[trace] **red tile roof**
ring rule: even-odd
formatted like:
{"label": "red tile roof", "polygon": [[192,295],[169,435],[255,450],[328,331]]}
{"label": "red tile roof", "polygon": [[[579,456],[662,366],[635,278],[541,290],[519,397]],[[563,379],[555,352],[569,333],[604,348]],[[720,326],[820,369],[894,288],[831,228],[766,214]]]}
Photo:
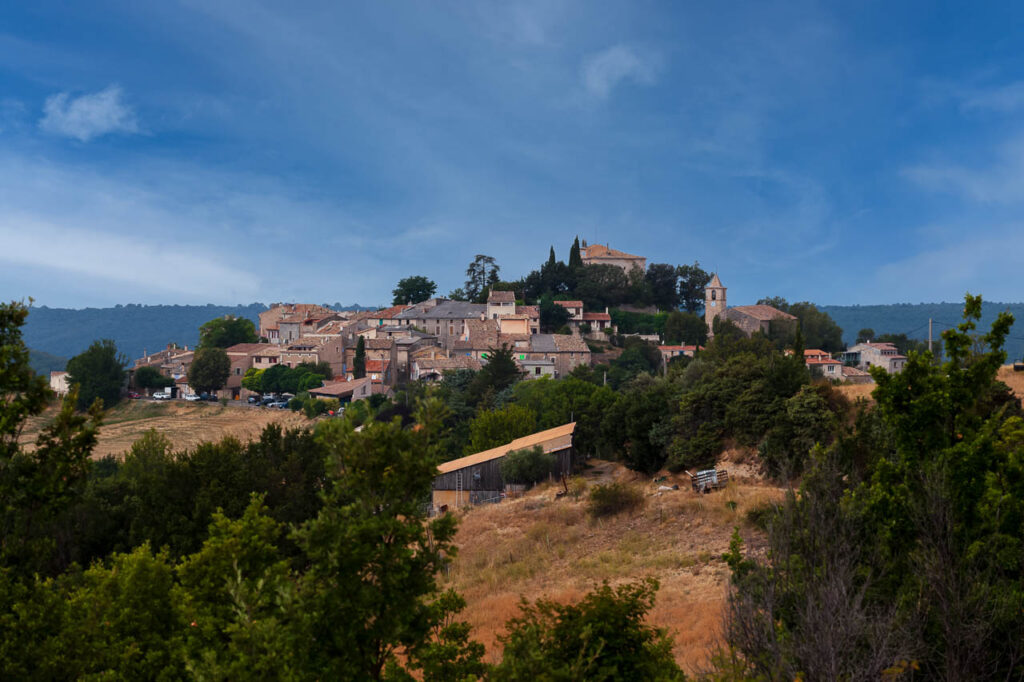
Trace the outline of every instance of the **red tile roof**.
{"label": "red tile roof", "polygon": [[796,316],[786,313],[768,305],[759,304],[757,305],[739,306],[728,309],[742,313],[759,320],[788,319],[795,320]]}
{"label": "red tile roof", "polygon": [[611,321],[611,317],[609,313],[595,312],[584,312],[582,316],[584,321]]}
{"label": "red tile roof", "polygon": [[574,300],[566,301],[558,300],[553,302],[564,307],[571,308],[583,308],[583,302],[578,300]]}
{"label": "red tile roof", "polygon": [[586,247],[581,257],[585,259],[598,258],[618,258],[635,259],[640,260],[642,257],[626,253],[609,247],[605,245],[597,244]]}

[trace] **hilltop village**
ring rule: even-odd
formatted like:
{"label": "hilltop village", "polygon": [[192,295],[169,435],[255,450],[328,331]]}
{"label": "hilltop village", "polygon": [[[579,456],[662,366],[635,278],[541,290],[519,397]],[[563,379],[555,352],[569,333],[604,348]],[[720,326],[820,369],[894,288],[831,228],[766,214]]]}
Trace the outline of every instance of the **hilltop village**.
{"label": "hilltop village", "polygon": [[[729,306],[726,287],[718,274],[697,273],[697,284],[701,286],[703,315],[696,330],[692,323],[684,335],[650,329],[645,333],[620,329],[612,317],[652,317],[660,311],[657,305],[624,304],[617,308],[588,309],[584,301],[560,295],[546,300],[539,297],[527,303],[523,286],[493,281],[482,286],[475,297],[482,302],[435,297],[372,311],[346,312],[311,303],[275,303],[259,315],[258,343],[238,343],[225,349],[231,365],[225,383],[210,394],[231,400],[252,400],[266,393],[245,378],[278,366],[292,368],[305,364],[329,367],[331,375],[319,386],[309,388],[309,396],[347,403],[374,395],[391,395],[396,387],[410,381],[439,381],[448,370],[480,370],[496,349],[506,348],[525,379],[564,378],[579,368],[599,366],[615,358],[629,337],[656,347],[662,372],[678,357],[693,357],[724,322],[748,335],[791,336],[799,321],[795,315],[765,303]],[[806,364],[813,374],[836,382],[871,383],[868,367],[877,366],[898,373],[907,359],[893,343],[873,343],[870,339],[839,352],[809,347],[803,351]],[[669,266],[645,264],[647,259],[603,245],[585,245],[578,247],[580,264],[598,272],[618,271],[623,282],[657,282],[651,274]],[[195,350],[173,344],[134,360],[131,370],[152,367],[174,382],[173,395],[182,398],[195,394],[187,379]],[[52,373],[53,389],[64,392],[65,372]],[[553,324],[547,323],[541,308],[557,306]],[[543,277],[556,267],[550,260],[538,273]]]}

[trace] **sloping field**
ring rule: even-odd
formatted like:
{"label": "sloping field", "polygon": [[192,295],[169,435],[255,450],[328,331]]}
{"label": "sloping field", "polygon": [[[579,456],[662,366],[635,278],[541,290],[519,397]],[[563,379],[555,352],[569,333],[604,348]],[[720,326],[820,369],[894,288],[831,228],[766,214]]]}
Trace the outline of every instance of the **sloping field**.
{"label": "sloping field", "polygon": [[[544,486],[524,498],[463,511],[456,541],[460,551],[453,561],[446,582],[460,592],[469,603],[463,615],[473,626],[474,637],[486,645],[492,661],[500,657],[500,645],[497,641],[506,620],[518,614],[520,599],[544,597],[564,601],[576,600],[606,579],[614,585],[652,575],[662,584],[649,620],[654,624],[669,628],[676,645],[675,654],[681,665],[692,672],[708,662],[708,649],[716,643],[730,570],[720,557],[727,550],[734,526],[739,526],[748,550],[761,551],[762,535],[745,521],[748,510],[782,498],[783,490],[759,485],[734,484],[720,492],[700,496],[690,490],[685,476],[652,483],[608,462],[594,462],[598,465],[583,477],[588,485],[615,479],[628,481],[646,494],[644,508],[605,519],[592,520],[586,511],[585,496],[555,500],[556,486]],[[658,486],[679,483],[680,490],[658,494]]]}
{"label": "sloping field", "polygon": [[[162,403],[135,399],[119,405],[108,412],[100,431],[98,444],[94,452],[96,458],[108,455],[122,455],[146,430],[153,429],[169,438],[176,449],[192,448],[205,441],[216,441],[226,436],[232,436],[244,441],[257,437],[264,427],[272,423],[279,423],[286,428],[306,426],[312,423],[302,415],[286,410],[201,403],[167,402]],[[20,440],[27,444],[33,443],[40,429],[53,418],[55,408],[51,408],[28,424]]]}
{"label": "sloping field", "polygon": [[1007,384],[1017,397],[1024,398],[1024,372],[1015,372],[1012,365],[1006,365],[1000,368],[997,378]]}
{"label": "sloping field", "polygon": [[[1001,367],[998,373],[998,379],[1007,384],[1019,398],[1024,398],[1024,372],[1015,372],[1012,365],[1006,365]],[[854,385],[846,385],[836,386],[835,389],[852,401],[862,397],[871,402],[871,392],[875,389],[875,384]]]}

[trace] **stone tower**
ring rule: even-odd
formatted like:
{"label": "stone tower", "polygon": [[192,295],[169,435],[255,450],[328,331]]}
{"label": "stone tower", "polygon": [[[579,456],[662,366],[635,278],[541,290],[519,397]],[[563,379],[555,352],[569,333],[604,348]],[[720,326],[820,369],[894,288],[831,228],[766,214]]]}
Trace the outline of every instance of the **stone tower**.
{"label": "stone tower", "polygon": [[715,318],[726,311],[726,287],[723,286],[716,272],[714,273],[711,280],[705,289],[705,319],[709,332],[709,336],[713,335],[713,323]]}

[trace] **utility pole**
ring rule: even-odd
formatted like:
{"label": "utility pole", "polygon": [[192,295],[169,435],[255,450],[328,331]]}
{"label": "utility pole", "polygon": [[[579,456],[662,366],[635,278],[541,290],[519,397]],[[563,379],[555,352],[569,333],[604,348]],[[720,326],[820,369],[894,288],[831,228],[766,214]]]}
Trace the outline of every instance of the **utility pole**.
{"label": "utility pole", "polygon": [[931,353],[933,344],[932,323],[933,322],[932,318],[929,318],[928,329],[928,349]]}

